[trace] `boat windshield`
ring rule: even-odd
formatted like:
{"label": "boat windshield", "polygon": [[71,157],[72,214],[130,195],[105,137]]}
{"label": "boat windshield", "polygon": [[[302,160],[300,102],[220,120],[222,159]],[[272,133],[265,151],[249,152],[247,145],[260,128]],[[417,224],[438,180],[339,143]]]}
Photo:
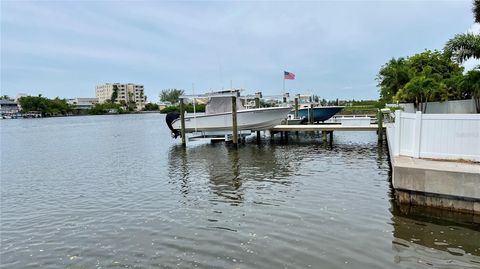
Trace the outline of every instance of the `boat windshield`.
{"label": "boat windshield", "polygon": [[[206,109],[205,113],[206,115],[222,113],[231,112],[232,108],[232,97],[228,96],[223,97],[223,96],[219,97],[211,97],[206,105]],[[242,104],[240,98],[237,97],[236,102],[237,111],[245,109],[245,108]]]}

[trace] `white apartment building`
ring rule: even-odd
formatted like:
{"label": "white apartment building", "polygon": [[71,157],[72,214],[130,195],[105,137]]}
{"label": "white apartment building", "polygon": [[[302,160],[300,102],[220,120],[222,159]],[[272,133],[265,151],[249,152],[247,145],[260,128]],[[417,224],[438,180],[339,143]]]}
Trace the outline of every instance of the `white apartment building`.
{"label": "white apartment building", "polygon": [[135,102],[136,106],[136,110],[142,110],[145,106],[146,99],[144,93],[144,86],[131,83],[126,84],[116,83],[111,84],[107,83],[108,84],[96,85],[96,98],[98,98],[99,103],[103,103],[109,100],[112,100],[112,96],[113,98],[116,91],[115,103],[120,104],[127,104],[130,102]]}

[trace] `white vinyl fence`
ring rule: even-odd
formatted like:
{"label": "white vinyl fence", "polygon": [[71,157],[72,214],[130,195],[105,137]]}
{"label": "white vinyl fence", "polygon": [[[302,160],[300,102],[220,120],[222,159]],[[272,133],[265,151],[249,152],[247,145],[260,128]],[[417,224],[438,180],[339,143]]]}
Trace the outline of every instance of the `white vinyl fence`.
{"label": "white vinyl fence", "polygon": [[395,114],[395,123],[386,129],[390,146],[394,156],[402,155],[417,158],[448,159],[458,160],[457,159],[476,161],[480,161],[480,114],[422,114],[421,112],[413,113],[407,113],[397,110]]}
{"label": "white vinyl fence", "polygon": [[[465,100],[459,100],[440,102],[427,102],[426,113],[429,114],[441,114],[445,113],[452,114],[456,114],[477,113],[476,110],[475,101],[472,99]],[[401,107],[404,112],[413,113],[416,111],[413,103],[402,103],[398,104],[387,104],[387,107]]]}

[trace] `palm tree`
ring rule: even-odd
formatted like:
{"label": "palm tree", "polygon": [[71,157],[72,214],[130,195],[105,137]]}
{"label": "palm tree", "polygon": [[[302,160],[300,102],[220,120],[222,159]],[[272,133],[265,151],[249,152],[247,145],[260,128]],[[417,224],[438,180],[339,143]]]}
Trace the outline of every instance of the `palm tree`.
{"label": "palm tree", "polygon": [[377,86],[380,87],[380,93],[382,100],[392,102],[392,97],[396,95],[399,90],[410,80],[409,71],[408,67],[404,58],[397,58],[399,59],[392,58],[389,62],[382,67],[376,79],[379,82]]}
{"label": "palm tree", "polygon": [[472,10],[473,10],[475,21],[476,23],[480,23],[480,0],[474,0],[473,6],[474,5]]}
{"label": "palm tree", "polygon": [[[462,63],[467,60],[471,58],[480,59],[480,35],[471,33],[466,33],[464,34],[458,34],[453,38],[448,41],[445,46],[444,50],[447,56],[451,56],[458,63]],[[479,0],[475,2],[480,2]]]}

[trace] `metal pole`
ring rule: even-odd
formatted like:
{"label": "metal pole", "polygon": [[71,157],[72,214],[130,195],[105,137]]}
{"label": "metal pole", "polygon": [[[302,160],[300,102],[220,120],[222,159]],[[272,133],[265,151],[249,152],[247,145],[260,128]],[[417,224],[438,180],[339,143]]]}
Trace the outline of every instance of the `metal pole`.
{"label": "metal pole", "polygon": [[186,146],[185,126],[185,115],[184,102],[183,98],[180,98],[180,109],[181,127],[181,133],[182,145],[185,146]]}
{"label": "metal pole", "polygon": [[237,121],[237,113],[236,100],[236,96],[232,96],[232,132],[233,144],[236,148],[237,146],[238,142],[238,138]]}
{"label": "metal pole", "polygon": [[[197,99],[193,98],[193,106],[194,120],[194,124],[195,132],[197,132],[196,114],[196,100]],[[194,86],[193,82],[192,85],[192,94],[195,95]]]}

